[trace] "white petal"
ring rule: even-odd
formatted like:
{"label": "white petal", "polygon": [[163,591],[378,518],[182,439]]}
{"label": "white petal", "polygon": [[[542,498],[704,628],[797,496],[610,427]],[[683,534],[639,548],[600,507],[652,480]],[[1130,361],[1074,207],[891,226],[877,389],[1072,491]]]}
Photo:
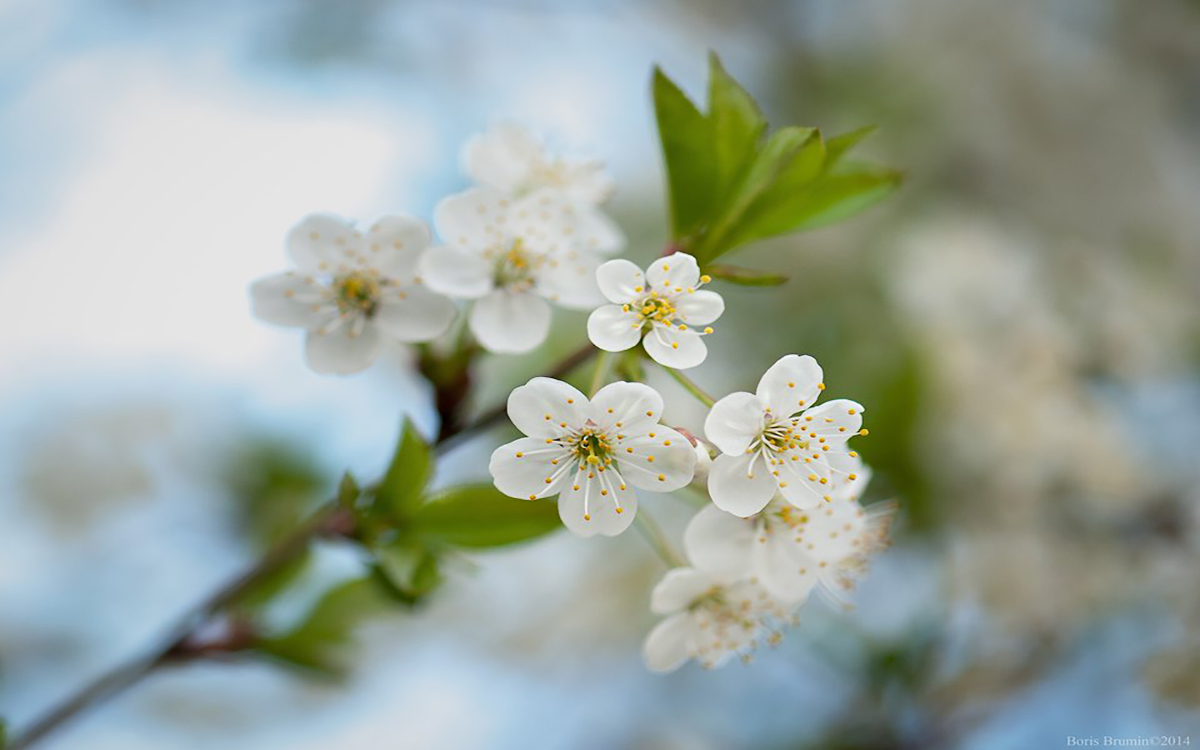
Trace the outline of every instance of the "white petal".
{"label": "white petal", "polygon": [[867,552],[870,548],[864,547],[863,535],[868,521],[867,513],[857,502],[845,499],[827,503],[809,513],[809,521],[798,528],[795,536],[799,538],[797,545],[816,563],[836,564],[856,554]]}
{"label": "white petal", "polygon": [[720,455],[716,458],[710,473],[708,487],[711,498],[716,506],[739,517],[748,517],[762,511],[775,493],[778,486],[762,460],[758,460],[757,453],[741,456]]}
{"label": "white petal", "polygon": [[403,298],[390,294],[381,301],[372,320],[385,334],[405,343],[429,341],[439,336],[446,331],[457,313],[457,308],[452,301],[421,286],[411,286],[403,290]]}
{"label": "white petal", "polygon": [[537,276],[537,288],[539,293],[563,307],[570,309],[591,310],[604,302],[596,281],[596,270],[599,265],[599,259],[591,253],[571,253],[566,255],[550,257]]}
{"label": "white petal", "polygon": [[[615,382],[603,387],[591,400],[591,418],[605,430],[618,429],[632,436],[642,435],[656,425],[661,418],[664,403],[662,397],[654,388],[641,383]],[[620,428],[614,428],[620,422]]]}
{"label": "white petal", "polygon": [[583,251],[608,255],[619,251],[625,247],[627,238],[616,223],[605,213],[597,208],[576,203],[574,207],[576,215],[576,222],[574,226],[574,234],[578,239],[577,246]]}
{"label": "white petal", "polygon": [[669,617],[656,625],[647,636],[643,646],[643,660],[649,670],[660,673],[667,673],[676,670],[686,662],[694,647],[694,625],[689,615],[685,613],[679,613]]}
{"label": "white petal", "polygon": [[434,209],[434,224],[444,244],[461,249],[473,248],[481,249],[497,243],[507,233],[502,227],[501,216],[506,224],[510,201],[504,193],[491,188],[477,187],[442,199]]}
{"label": "white petal", "polygon": [[507,411],[510,419],[516,427],[528,436],[542,439],[556,437],[563,433],[562,422],[570,427],[581,427],[588,417],[587,398],[568,383],[550,378],[539,377],[531,379],[528,383],[513,390],[507,401]]}
{"label": "white petal", "polygon": [[361,237],[351,222],[337,216],[328,214],[313,214],[306,217],[289,231],[286,241],[288,253],[299,270],[309,273],[332,271],[344,260],[346,250],[358,250],[362,243]]}
{"label": "white petal", "polygon": [[626,483],[623,490],[621,485],[610,472],[598,473],[592,470],[592,478],[581,472],[574,474],[571,480],[565,484],[559,498],[559,515],[565,526],[573,533],[582,537],[589,537],[594,535],[615,536],[626,530],[633,521],[638,507],[637,500],[632,488]]}
{"label": "white petal", "polygon": [[596,309],[589,317],[587,324],[588,337],[594,345],[603,350],[613,352],[625,351],[634,346],[640,341],[642,334],[640,319],[636,313],[626,312],[619,305],[606,305]]}
{"label": "white petal", "polygon": [[419,258],[430,245],[432,235],[427,225],[415,217],[403,215],[381,217],[368,231],[363,243],[363,253],[366,263],[377,269],[385,276],[404,285],[412,284],[419,275],[418,266]]}
{"label": "white petal", "polygon": [[424,252],[419,259],[418,268],[423,281],[433,290],[459,299],[477,299],[486,295],[494,289],[492,265],[476,252],[447,246],[436,246]]}
{"label": "white petal", "polygon": [[669,492],[686,486],[694,477],[696,453],[688,439],[674,430],[658,424],[646,435],[618,441],[616,447],[616,455],[620,470],[627,480],[638,487],[657,492]]}
{"label": "white petal", "polygon": [[862,426],[864,406],[856,402],[848,399],[835,399],[805,411],[800,422],[806,433],[812,436],[845,440],[859,433]]}
{"label": "white petal", "polygon": [[761,379],[756,392],[766,407],[770,409],[776,418],[783,418],[796,413],[814,404],[819,394],[823,376],[822,370],[814,358],[808,355],[799,356],[794,354],[784,356],[769,368]]}
{"label": "white petal", "polygon": [[319,327],[336,315],[336,306],[323,302],[324,288],[299,274],[289,272],[263,278],[251,285],[250,294],[254,314],[265,321],[278,325],[313,329]]}
{"label": "white petal", "polygon": [[517,293],[504,290],[497,290],[475,302],[470,313],[469,322],[470,329],[484,348],[495,353],[523,353],[535,348],[545,340],[549,330],[551,312],[548,304],[541,298],[529,293]]}
{"label": "white petal", "polygon": [[584,202],[596,205],[603,203],[612,196],[616,188],[614,180],[607,172],[603,160],[589,159],[570,164],[568,183],[564,188],[569,194]]}
{"label": "white petal", "polygon": [[755,521],[737,517],[720,509],[714,505],[706,505],[688,523],[683,538],[684,546],[688,559],[699,569],[738,578],[748,575],[751,561],[751,546],[755,541]]}
{"label": "white petal", "polygon": [[370,324],[365,325],[357,336],[351,335],[354,326],[348,323],[324,335],[318,331],[309,331],[306,340],[306,359],[309,366],[316,372],[323,374],[352,374],[365,369],[373,363],[382,349],[383,341],[377,328]]}
{"label": "white petal", "polygon": [[724,453],[730,455],[740,455],[746,451],[754,440],[759,437],[764,427],[763,414],[764,406],[756,395],[744,392],[735,392],[724,397],[716,402],[710,411],[705,422],[704,427],[706,438]]}
{"label": "white petal", "polygon": [[536,137],[525,127],[511,123],[500,123],[489,128],[486,132],[472,136],[463,147],[462,158],[464,171],[477,182],[509,193],[514,193],[526,186],[531,166],[542,157],[542,148]]}
{"label": "white petal", "polygon": [[655,324],[643,340],[644,349],[658,363],[674,369],[687,369],[701,364],[707,356],[707,348],[699,334],[690,330],[683,331],[660,324]]}
{"label": "white petal", "polygon": [[677,318],[690,326],[702,326],[716,321],[722,314],[725,307],[723,299],[719,294],[706,290],[699,290],[689,293],[685,291],[677,296],[674,303],[677,314]]}
{"label": "white petal", "polygon": [[[827,461],[822,454],[815,452],[805,453],[798,451],[790,451],[781,457],[783,462],[776,479],[780,492],[789,503],[801,509],[812,509],[826,502],[826,498],[831,498],[834,490],[831,471]],[[822,456],[814,459],[813,455]]]}
{"label": "white petal", "polygon": [[625,259],[615,259],[607,262],[600,266],[596,273],[597,281],[601,291],[609,301],[619,305],[634,302],[640,300],[645,290],[645,277],[641,269],[633,263]]}
{"label": "white petal", "polygon": [[793,604],[805,600],[818,580],[817,561],[806,558],[785,531],[776,531],[760,537],[752,545],[753,569],[761,585],[773,596],[783,602]]}
{"label": "white petal", "polygon": [[566,467],[569,456],[567,449],[549,450],[558,446],[547,446],[544,439],[525,437],[501,446],[494,451],[489,462],[489,470],[498,489],[505,494],[520,499],[532,499],[558,494],[570,479],[571,471]]}
{"label": "white petal", "polygon": [[715,586],[719,585],[719,578],[713,574],[686,567],[669,570],[660,582],[656,585],[651,594],[650,610],[657,614],[670,614],[685,609],[696,600],[708,594]]}
{"label": "white petal", "polygon": [[696,258],[686,253],[677,252],[656,260],[647,267],[646,276],[652,290],[657,290],[661,295],[665,292],[681,292],[699,285],[700,273]]}

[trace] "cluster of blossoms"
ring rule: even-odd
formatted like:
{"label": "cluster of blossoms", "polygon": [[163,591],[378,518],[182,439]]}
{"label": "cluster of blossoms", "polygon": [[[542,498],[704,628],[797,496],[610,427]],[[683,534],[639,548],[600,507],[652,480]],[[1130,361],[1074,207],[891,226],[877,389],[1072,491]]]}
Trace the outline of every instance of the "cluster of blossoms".
{"label": "cluster of blossoms", "polygon": [[[652,594],[651,609],[667,617],[647,636],[644,660],[655,671],[671,671],[690,658],[711,667],[777,638],[815,588],[840,598],[885,540],[890,507],[863,508],[858,499],[871,474],[848,440],[865,432],[860,403],[842,399],[816,404],[825,387],[821,368],[811,356],[787,355],[766,371],[754,393],[733,393],[712,404],[701,439],[662,424],[663,398],[655,389],[638,382],[610,382],[589,396],[560,380],[538,377],[512,391],[507,404],[508,417],[525,436],[495,449],[488,466],[496,487],[510,497],[533,501],[556,496],[561,522],[579,537],[619,535],[633,523],[638,512],[636,489],[665,493],[705,483],[697,466],[710,464],[705,486],[711,501],[689,523],[683,542],[689,565],[670,570]],[[545,341],[553,304],[591,312],[586,330],[593,345],[608,352],[628,351],[641,343],[647,356],[670,371],[696,367],[708,356],[704,340],[724,311],[722,296],[703,287],[710,282],[693,256],[679,251],[657,259],[644,270],[626,259],[602,260],[624,247],[623,235],[599,207],[613,188],[600,163],[552,158],[533,135],[505,125],[469,141],[463,163],[478,186],[440,201],[434,212],[437,244],[425,224],[408,216],[386,217],[362,233],[336,216],[310,216],[293,229],[286,243],[297,270],[261,280],[251,290],[256,313],[271,322],[308,329],[307,360],[318,372],[351,373],[371,365],[388,336],[402,342],[430,341],[446,332],[465,303],[467,329],[483,348],[494,353],[527,352]]]}

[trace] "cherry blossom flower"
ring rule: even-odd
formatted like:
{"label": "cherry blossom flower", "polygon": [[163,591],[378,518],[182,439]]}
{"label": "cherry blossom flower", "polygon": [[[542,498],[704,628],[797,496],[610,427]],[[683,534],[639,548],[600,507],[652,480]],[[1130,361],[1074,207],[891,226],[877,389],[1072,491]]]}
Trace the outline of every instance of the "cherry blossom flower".
{"label": "cherry blossom flower", "polygon": [[842,398],[812,407],[825,387],[821,368],[811,356],[786,355],[769,368],[760,381],[756,393],[737,392],[720,399],[711,410],[705,422],[706,437],[723,453],[715,459],[708,483],[711,498],[719,508],[745,518],[760,512],[777,492],[797,508],[808,509],[832,499],[831,482],[841,473],[831,456],[849,451],[845,443],[851,436],[862,433],[862,405]]}
{"label": "cherry blossom flower", "polygon": [[754,582],[686,567],[670,570],[655,588],[651,597],[651,611],[668,616],[650,631],[643,646],[643,659],[648,668],[657,672],[674,671],[691,657],[708,669],[720,666],[736,655],[748,660],[751,652],[764,640],[773,645],[782,638],[781,628],[788,623],[794,607],[773,597],[761,586]]}
{"label": "cherry blossom flower", "polygon": [[404,342],[429,341],[444,332],[457,314],[453,301],[426,288],[417,272],[418,257],[430,244],[430,231],[424,223],[409,216],[390,216],[380,219],[363,235],[352,223],[335,216],[318,214],[306,217],[287,234],[287,250],[297,269],[263,278],[252,285],[250,293],[254,314],[270,323],[307,329],[306,360],[314,371],[327,374],[349,374],[363,370],[374,362],[388,337]]}
{"label": "cherry blossom flower", "polygon": [[530,351],[546,339],[551,315],[547,299],[568,308],[589,310],[601,301],[594,274],[600,262],[599,253],[613,252],[623,246],[624,240],[619,229],[600,213],[581,211],[555,193],[543,190],[515,200],[492,188],[475,188],[443,199],[435,209],[434,223],[445,244],[427,251],[420,262],[421,273],[431,288],[456,298],[476,300],[468,318],[471,331],[485,348],[493,352],[514,353]]}
{"label": "cherry blossom flower", "polygon": [[598,348],[614,352],[628,350],[641,340],[647,353],[659,364],[678,369],[691,368],[703,362],[708,352],[702,336],[713,332],[707,325],[717,320],[724,311],[724,302],[719,294],[699,288],[711,279],[701,275],[696,259],[688,254],[678,252],[654,261],[644,272],[629,260],[620,259],[608,261],[597,270],[597,279],[601,291],[612,304],[600,307],[593,312],[588,321],[588,336]]}
{"label": "cherry blossom flower", "polygon": [[872,474],[857,457],[847,455],[842,461],[847,473],[835,478],[831,501],[811,510],[801,510],[776,496],[763,511],[749,518],[740,518],[709,504],[690,520],[683,539],[687,555],[699,569],[728,576],[753,578],[775,597],[783,601],[799,603],[806,599],[816,585],[839,602],[866,568],[870,556],[886,545],[894,503],[877,503],[865,509],[857,500]]}
{"label": "cherry blossom flower", "polygon": [[603,161],[593,159],[568,159],[551,155],[537,136],[525,127],[511,123],[500,123],[473,137],[463,147],[462,162],[468,175],[481,184],[518,197],[545,188],[563,192],[573,200],[592,205],[600,205],[614,193],[614,183],[605,170]]}
{"label": "cherry blossom flower", "polygon": [[664,405],[657,391],[641,383],[616,382],[604,387],[590,400],[569,384],[540,376],[513,390],[506,405],[511,421],[527,436],[502,446],[492,454],[489,468],[497,488],[509,496],[531,500],[558,495],[559,514],[567,528],[579,536],[618,535],[630,525],[637,510],[637,500],[632,487],[662,492],[677,490],[692,481],[696,452],[686,437],[658,422]]}

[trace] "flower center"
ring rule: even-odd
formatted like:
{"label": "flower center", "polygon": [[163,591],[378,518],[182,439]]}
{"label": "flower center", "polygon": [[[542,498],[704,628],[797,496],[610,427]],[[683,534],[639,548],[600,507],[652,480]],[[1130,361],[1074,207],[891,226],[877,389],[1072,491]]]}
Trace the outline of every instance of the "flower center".
{"label": "flower center", "polygon": [[355,272],[336,279],[334,285],[337,295],[337,303],[342,312],[360,312],[368,317],[373,315],[378,305],[381,287],[380,281],[374,277]]}
{"label": "flower center", "polygon": [[544,259],[542,255],[529,252],[524,246],[522,239],[516,238],[508,248],[496,258],[495,281],[498,286],[513,289],[519,291],[527,289],[533,286],[537,269],[542,265]]}
{"label": "flower center", "polygon": [[574,444],[571,450],[571,455],[581,463],[586,463],[592,466],[610,466],[613,460],[613,451],[607,434],[597,431],[592,428],[586,428],[573,437]]}
{"label": "flower center", "polygon": [[787,421],[780,421],[769,424],[763,431],[759,440],[759,447],[775,453],[780,453],[792,450],[806,450],[810,442],[805,439],[802,431],[798,430],[793,422]]}

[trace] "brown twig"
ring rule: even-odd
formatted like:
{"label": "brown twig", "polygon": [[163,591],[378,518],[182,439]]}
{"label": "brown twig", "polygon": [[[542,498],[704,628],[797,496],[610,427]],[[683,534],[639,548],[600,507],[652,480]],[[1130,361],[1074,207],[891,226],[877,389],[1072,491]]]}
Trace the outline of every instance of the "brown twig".
{"label": "brown twig", "polygon": [[[83,712],[112,698],[136,684],[155,670],[168,664],[184,662],[234,650],[232,645],[214,649],[212,644],[195,642],[196,633],[257,584],[299,557],[315,539],[325,536],[348,536],[344,511],[335,500],[324,504],[301,526],[269,550],[245,572],[221,587],[179,620],[158,645],[139,656],[118,665],[74,693],[36,720],[6,746],[4,750],[25,750]],[[434,446],[438,453],[443,453],[467,437],[493,426],[506,415],[506,405],[501,404],[480,414],[468,424],[443,430]],[[568,356],[544,375],[560,378],[587,360],[596,351],[590,344]],[[352,523],[348,533],[353,533]]]}

